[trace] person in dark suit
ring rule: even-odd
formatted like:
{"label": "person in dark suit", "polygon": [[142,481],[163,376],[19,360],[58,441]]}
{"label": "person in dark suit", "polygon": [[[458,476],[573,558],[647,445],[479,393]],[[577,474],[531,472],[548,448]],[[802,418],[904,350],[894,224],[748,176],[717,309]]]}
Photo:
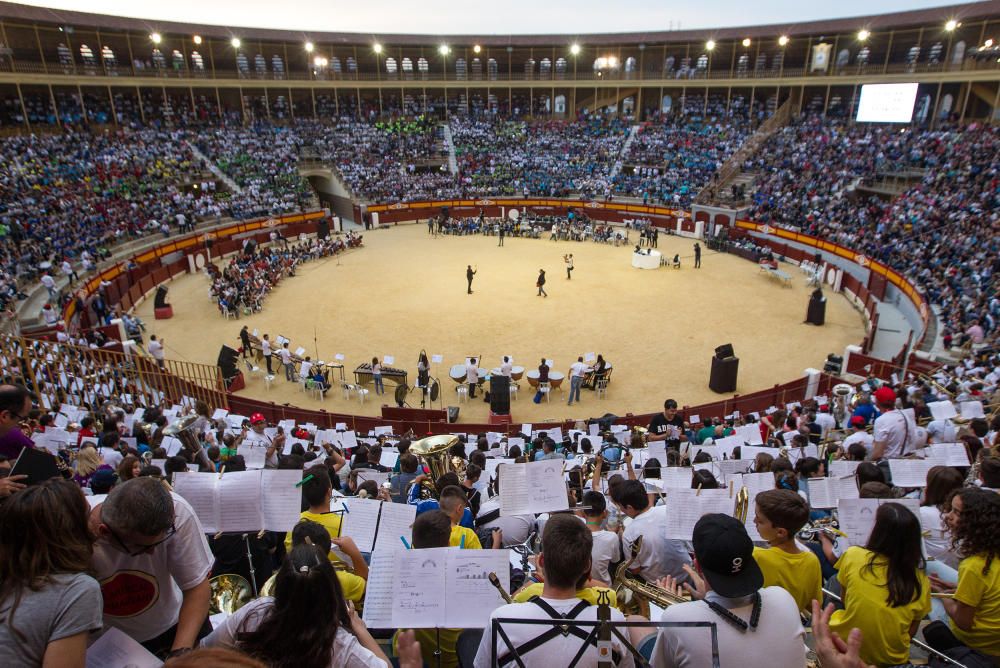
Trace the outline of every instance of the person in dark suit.
{"label": "person in dark suit", "polygon": [[239,332],[239,337],[241,341],[241,346],[243,350],[243,357],[248,359],[251,355],[251,342],[247,324],[246,326],[245,324]]}
{"label": "person in dark suit", "polygon": [[694,252],[695,256],[694,265],[695,268],[700,268],[701,260],[701,249],[700,245],[697,241],[694,245]]}
{"label": "person in dark suit", "polygon": [[536,283],[538,290],[537,296],[542,296],[547,297],[547,293],[545,292],[544,287],[546,281],[545,276],[545,270],[541,269]]}
{"label": "person in dark suit", "polygon": [[474,275],[478,272],[472,269],[471,265],[468,265],[466,274],[468,286],[467,291],[468,294],[472,294],[471,287]]}

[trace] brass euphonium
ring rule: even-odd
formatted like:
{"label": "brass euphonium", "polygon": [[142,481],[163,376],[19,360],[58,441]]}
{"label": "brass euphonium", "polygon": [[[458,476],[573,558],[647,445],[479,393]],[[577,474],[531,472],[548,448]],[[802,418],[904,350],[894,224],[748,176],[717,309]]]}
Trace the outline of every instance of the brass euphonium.
{"label": "brass euphonium", "polygon": [[745,524],[747,518],[749,506],[749,494],[746,487],[742,486],[736,495],[733,516],[742,523]]}
{"label": "brass euphonium", "polygon": [[198,453],[201,449],[201,444],[194,428],[199,416],[195,414],[178,418],[166,426],[163,430],[164,436],[171,436],[180,440],[185,449],[194,454]]}
{"label": "brass euphonium", "polygon": [[425,480],[422,484],[422,498],[436,498],[437,492],[434,482],[446,473],[454,472],[464,476],[464,460],[462,460],[461,473],[459,473],[459,468],[449,453],[450,448],[459,442],[458,437],[453,435],[438,435],[417,440],[410,445],[409,452],[423,459],[430,472],[430,480]]}
{"label": "brass euphonium", "polygon": [[643,537],[641,536],[631,545],[629,558],[617,567],[615,571],[611,588],[615,593],[619,609],[624,615],[637,614],[650,619],[650,601],[661,607],[666,607],[675,603],[688,602],[686,599],[646,581],[636,574],[632,573],[629,569],[640,553]]}
{"label": "brass euphonium", "polygon": [[239,574],[223,574],[210,579],[211,592],[209,615],[224,612],[231,615],[253,599],[250,583]]}

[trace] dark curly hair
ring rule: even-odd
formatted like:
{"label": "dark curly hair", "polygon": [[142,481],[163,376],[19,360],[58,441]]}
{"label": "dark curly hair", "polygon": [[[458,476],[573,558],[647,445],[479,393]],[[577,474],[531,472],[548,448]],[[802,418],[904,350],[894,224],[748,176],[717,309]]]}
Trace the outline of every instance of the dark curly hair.
{"label": "dark curly hair", "polygon": [[975,555],[985,556],[984,576],[988,573],[993,559],[1000,556],[1000,494],[974,487],[967,487],[954,491],[948,498],[946,507],[950,510],[954,497],[960,497],[962,501],[962,508],[957,526],[953,527],[952,549],[964,557]]}

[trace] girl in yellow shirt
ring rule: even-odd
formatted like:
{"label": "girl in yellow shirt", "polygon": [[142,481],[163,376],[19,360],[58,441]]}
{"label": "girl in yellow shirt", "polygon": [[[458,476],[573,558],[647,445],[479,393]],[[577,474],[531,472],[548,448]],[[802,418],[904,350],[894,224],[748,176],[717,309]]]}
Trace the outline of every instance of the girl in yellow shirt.
{"label": "girl in yellow shirt", "polygon": [[865,547],[851,546],[836,563],[845,609],[836,611],[831,619],[830,628],[846,641],[852,628],[859,628],[862,633],[861,659],[867,663],[881,666],[908,663],[910,640],[920,621],[930,610],[930,586],[923,572],[924,562],[920,548],[921,530],[919,520],[908,508],[896,503],[879,505],[871,535]]}
{"label": "girl in yellow shirt", "polygon": [[953,594],[952,598],[941,599],[950,620],[950,629],[936,622],[926,628],[923,633],[929,645],[941,651],[964,645],[989,656],[1000,665],[1000,494],[973,487],[955,490],[947,503],[944,519],[952,535],[953,547],[963,558],[959,565],[957,585],[931,576],[931,584],[934,591]]}

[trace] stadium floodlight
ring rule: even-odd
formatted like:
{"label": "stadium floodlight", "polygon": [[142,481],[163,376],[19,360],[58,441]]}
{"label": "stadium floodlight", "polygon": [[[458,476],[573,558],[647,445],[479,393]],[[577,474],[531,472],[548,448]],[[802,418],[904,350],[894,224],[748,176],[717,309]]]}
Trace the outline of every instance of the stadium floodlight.
{"label": "stadium floodlight", "polygon": [[483,48],[479,45],[477,44],[473,46],[473,51],[475,54],[479,54]]}
{"label": "stadium floodlight", "polygon": [[202,37],[199,35],[195,35],[194,34],[193,39],[194,44],[199,45],[203,44],[202,43]]}
{"label": "stadium floodlight", "polygon": [[716,45],[715,41],[710,39],[706,42],[705,47],[707,51],[713,51]]}
{"label": "stadium floodlight", "polygon": [[790,40],[788,39],[790,38],[785,35],[781,35],[778,40],[778,44],[783,47],[787,45],[788,44]]}
{"label": "stadium floodlight", "polygon": [[304,48],[307,53],[312,53],[314,50],[314,45],[311,41],[307,41],[304,45]]}
{"label": "stadium floodlight", "polygon": [[155,44],[160,44],[162,40],[162,36],[159,33],[155,32],[151,34],[150,35],[150,40]]}
{"label": "stadium floodlight", "polygon": [[747,48],[751,46],[751,42],[752,43],[750,38],[744,38],[742,41],[742,45]]}
{"label": "stadium floodlight", "polygon": [[858,32],[857,37],[858,41],[866,41],[870,37],[871,33],[867,29],[863,29]]}
{"label": "stadium floodlight", "polygon": [[581,51],[581,46],[577,43],[573,43],[570,47],[570,53],[575,56],[578,55]]}
{"label": "stadium floodlight", "polygon": [[383,46],[379,43],[375,43],[372,48],[373,48],[373,51],[377,54],[381,54],[383,50]]}
{"label": "stadium floodlight", "polygon": [[445,56],[449,54],[450,52],[450,48],[447,44],[443,44],[441,45],[440,45],[438,50],[441,55]]}
{"label": "stadium floodlight", "polygon": [[945,28],[946,31],[951,32],[955,30],[960,24],[954,19],[946,21]]}
{"label": "stadium floodlight", "polygon": [[235,37],[231,39],[231,45],[235,48],[239,49],[241,45],[241,41],[239,38]]}

